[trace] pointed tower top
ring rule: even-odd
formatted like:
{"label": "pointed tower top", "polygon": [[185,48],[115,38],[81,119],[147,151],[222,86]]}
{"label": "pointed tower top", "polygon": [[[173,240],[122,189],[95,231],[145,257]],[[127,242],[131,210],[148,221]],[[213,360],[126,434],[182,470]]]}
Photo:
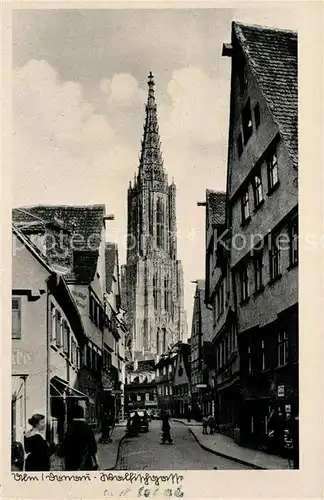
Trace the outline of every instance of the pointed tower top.
{"label": "pointed tower top", "polygon": [[154,87],[155,86],[154,77],[150,70],[148,77],[148,97],[146,107],[146,114],[142,144],[140,159],[139,174],[149,180],[157,180],[164,181],[163,161],[161,152],[159,130],[157,115],[157,108],[155,100]]}

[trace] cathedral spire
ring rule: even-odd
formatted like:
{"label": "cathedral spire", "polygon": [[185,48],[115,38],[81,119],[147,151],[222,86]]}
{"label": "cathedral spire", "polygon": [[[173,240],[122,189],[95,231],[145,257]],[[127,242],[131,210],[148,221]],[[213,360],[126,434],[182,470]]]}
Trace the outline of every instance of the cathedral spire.
{"label": "cathedral spire", "polygon": [[156,105],[154,89],[155,84],[152,72],[150,72],[148,76],[148,97],[146,107],[146,114],[140,159],[139,171],[141,176],[143,175],[147,180],[152,180],[154,179],[163,181],[164,177],[163,163],[157,115],[157,105]]}

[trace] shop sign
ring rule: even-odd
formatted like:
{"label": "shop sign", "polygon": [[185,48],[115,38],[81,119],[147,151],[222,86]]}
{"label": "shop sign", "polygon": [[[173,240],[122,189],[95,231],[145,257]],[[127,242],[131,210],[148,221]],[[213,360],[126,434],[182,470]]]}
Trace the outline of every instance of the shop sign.
{"label": "shop sign", "polygon": [[196,389],[203,389],[207,388],[207,385],[205,384],[196,384]]}
{"label": "shop sign", "polygon": [[284,397],[285,393],[285,386],[283,385],[279,385],[277,389],[277,393],[278,397]]}

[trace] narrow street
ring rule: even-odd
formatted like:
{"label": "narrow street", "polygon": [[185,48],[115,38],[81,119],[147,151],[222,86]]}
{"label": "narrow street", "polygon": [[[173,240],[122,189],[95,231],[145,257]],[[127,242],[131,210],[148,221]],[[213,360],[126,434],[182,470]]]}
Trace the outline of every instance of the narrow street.
{"label": "narrow street", "polygon": [[239,464],[222,458],[203,450],[189,432],[188,428],[181,423],[171,422],[171,434],[174,441],[173,445],[166,444],[160,445],[161,435],[161,421],[154,420],[150,424],[150,429],[148,433],[141,433],[138,437],[126,438],[121,445],[120,455],[116,470],[199,470],[226,469],[247,469],[249,468]]}

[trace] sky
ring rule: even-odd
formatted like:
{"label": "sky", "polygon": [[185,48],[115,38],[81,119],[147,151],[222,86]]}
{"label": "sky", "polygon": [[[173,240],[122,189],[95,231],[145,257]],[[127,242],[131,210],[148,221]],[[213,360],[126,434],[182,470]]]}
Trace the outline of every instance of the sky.
{"label": "sky", "polygon": [[194,288],[192,281],[204,278],[205,264],[205,208],[196,206],[198,201],[204,201],[206,189],[225,190],[226,182],[227,142],[229,122],[230,59],[221,57],[222,42],[230,42],[231,22],[236,21],[298,30],[298,15],[296,7],[272,4],[271,9],[168,9],[40,10],[13,11],[13,194],[14,206],[37,204],[105,204],[107,214],[113,213],[116,220],[108,222],[108,240],[118,242],[121,263],[126,262],[127,188],[138,168],[147,94],[147,75],[151,70],[155,77],[155,90],[164,164],[170,180],[174,177],[177,188],[178,256],[183,262],[186,307],[190,334]]}

